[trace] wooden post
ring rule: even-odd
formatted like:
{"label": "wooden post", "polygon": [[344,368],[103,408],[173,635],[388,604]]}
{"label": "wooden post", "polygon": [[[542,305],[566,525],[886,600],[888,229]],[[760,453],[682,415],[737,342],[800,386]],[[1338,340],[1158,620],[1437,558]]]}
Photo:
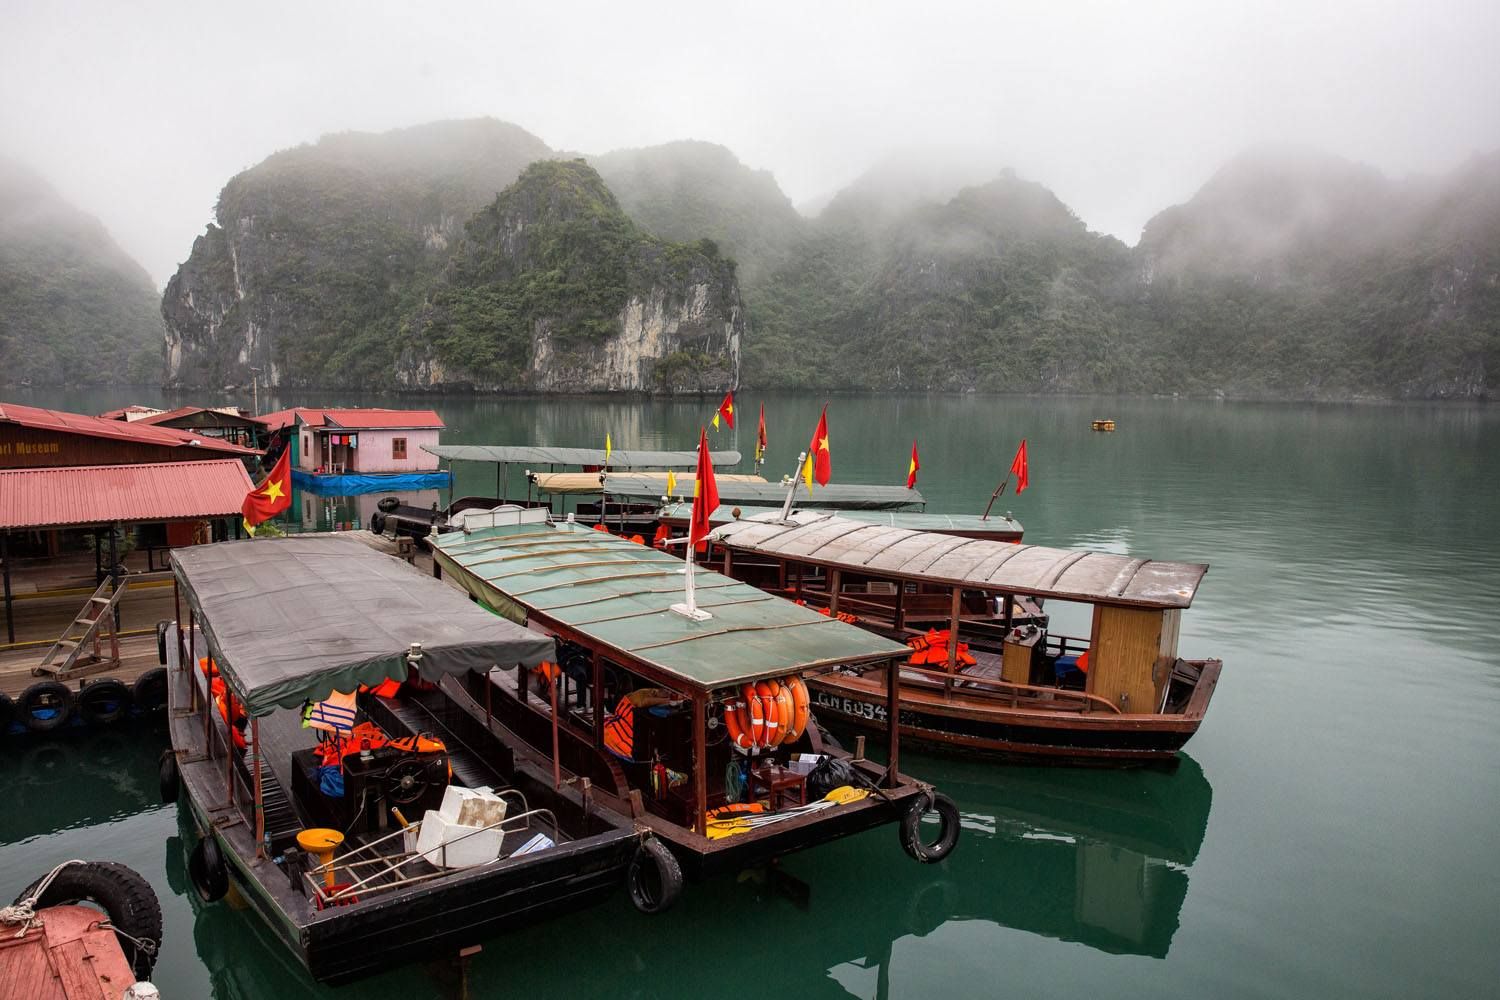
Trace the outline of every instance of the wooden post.
{"label": "wooden post", "polygon": [[894,658],[888,662],[887,671],[888,743],[888,769],[886,779],[887,787],[896,787],[898,783],[900,724],[900,661]]}
{"label": "wooden post", "polygon": [[490,732],[492,724],[492,696],[494,685],[488,669],[484,675],[485,704],[486,716],[486,731]]}
{"label": "wooden post", "polygon": [[[118,571],[119,563],[115,530],[119,525],[113,522],[109,527],[110,537],[110,562],[109,575],[112,582],[112,592],[118,590],[120,585],[120,577]],[[114,626],[117,631],[121,625],[121,614],[120,603],[116,602],[113,612]]]}
{"label": "wooden post", "polygon": [[603,678],[602,660],[597,652],[592,654],[591,667],[591,679],[594,747],[598,748],[603,746],[604,707]]}
{"label": "wooden post", "polygon": [[560,790],[561,783],[560,772],[560,744],[558,694],[558,686],[559,678],[555,676],[549,679],[549,688],[552,718],[552,747],[554,790]]}
{"label": "wooden post", "polygon": [[227,789],[226,805],[233,806],[236,800],[233,776],[233,736],[234,698],[233,693],[226,682],[224,695],[225,699],[226,735],[225,773]]}
{"label": "wooden post", "polygon": [[778,558],[777,563],[778,572],[777,587],[778,591],[785,593],[787,583],[787,570],[786,561]]}
{"label": "wooden post", "polygon": [[898,578],[895,582],[896,590],[894,609],[894,627],[899,631],[905,631],[905,614],[904,605],[905,581]]}
{"label": "wooden post", "polygon": [[694,812],[691,827],[698,834],[706,834],[707,791],[706,728],[706,694],[699,692],[693,692],[693,709]]}
{"label": "wooden post", "polygon": [[9,532],[0,533],[0,573],[3,573],[3,589],[8,643],[14,644],[15,638],[13,615],[13,601],[11,585],[10,560],[8,547],[9,539]]}
{"label": "wooden post", "polygon": [[801,562],[796,564],[796,576],[794,588],[794,600],[800,600],[802,596],[803,586],[803,571]]}
{"label": "wooden post", "polygon": [[253,797],[254,803],[256,854],[257,859],[265,859],[264,842],[264,818],[261,767],[261,753],[258,732],[258,718],[252,718],[251,723],[251,740],[255,766],[253,777]]}
{"label": "wooden post", "polygon": [[832,615],[837,615],[839,604],[839,594],[841,586],[841,571],[837,569],[831,570],[828,578],[829,584],[829,610]]}
{"label": "wooden post", "polygon": [[1013,625],[1015,604],[1013,595],[1006,594],[1004,598],[1003,604],[1004,626],[1007,633],[1012,629]]}
{"label": "wooden post", "polygon": [[961,588],[955,587],[952,591],[950,610],[950,630],[946,668],[947,677],[944,682],[945,698],[951,701],[953,689],[953,677],[957,669],[957,650],[959,638],[959,628],[961,617],[961,604],[962,592]]}

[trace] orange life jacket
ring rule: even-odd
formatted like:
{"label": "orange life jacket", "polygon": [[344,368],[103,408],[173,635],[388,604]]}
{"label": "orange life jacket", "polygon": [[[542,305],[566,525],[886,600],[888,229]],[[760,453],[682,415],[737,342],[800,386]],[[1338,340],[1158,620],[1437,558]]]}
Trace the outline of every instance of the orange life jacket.
{"label": "orange life jacket", "polygon": [[610,751],[627,760],[633,759],[633,746],[634,728],[633,723],[634,705],[628,695],[621,698],[614,713],[606,717],[603,729],[603,737],[605,745]]}

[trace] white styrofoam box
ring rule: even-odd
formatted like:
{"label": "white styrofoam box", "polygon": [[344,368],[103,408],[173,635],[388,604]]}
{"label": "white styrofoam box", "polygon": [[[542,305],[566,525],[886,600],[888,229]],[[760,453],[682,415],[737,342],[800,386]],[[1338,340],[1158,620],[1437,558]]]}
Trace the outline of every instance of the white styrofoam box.
{"label": "white styrofoam box", "polygon": [[438,867],[465,868],[487,863],[498,858],[504,836],[498,825],[505,817],[505,802],[488,789],[469,789],[451,785],[446,789],[441,809],[427,811],[413,846],[410,833],[405,838],[410,848],[423,855],[424,860]]}
{"label": "white styrofoam box", "polygon": [[816,765],[822,758],[817,754],[800,753],[792,756],[788,764],[788,769],[795,773],[805,775],[811,772]]}

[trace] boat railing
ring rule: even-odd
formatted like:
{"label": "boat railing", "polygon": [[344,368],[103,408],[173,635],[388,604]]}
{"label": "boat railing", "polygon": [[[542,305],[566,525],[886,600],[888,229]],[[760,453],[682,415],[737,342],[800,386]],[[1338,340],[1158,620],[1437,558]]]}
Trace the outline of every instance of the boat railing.
{"label": "boat railing", "polygon": [[1120,708],[1104,698],[1081,691],[1007,681],[965,674],[953,674],[903,664],[900,671],[904,674],[915,674],[940,682],[958,681],[966,685],[995,689],[1008,694],[1013,704],[1018,703],[1021,693],[1049,696],[1053,700],[1076,701],[1084,711],[1096,706],[1114,714],[1122,714]]}
{"label": "boat railing", "polygon": [[[562,841],[563,836],[554,813],[548,808],[538,807],[477,828],[450,840],[426,852],[404,851],[397,857],[375,857],[353,860],[395,838],[420,835],[421,820],[369,842],[339,858],[335,858],[304,872],[304,877],[313,894],[325,905],[336,905],[342,902],[352,902],[352,896],[357,891],[368,893],[380,892],[441,878],[455,871],[446,867],[448,847],[478,834],[498,829],[503,834],[532,828],[532,818],[545,819],[555,845]],[[397,873],[406,865],[435,852],[440,855],[440,866],[436,871],[400,877],[393,881],[372,886],[375,880]],[[338,886],[333,893],[315,878],[341,868],[356,874],[353,870],[378,865],[377,870],[350,883]],[[498,857],[474,868],[482,867],[509,859]],[[526,820],[523,826],[507,827],[508,823]]]}

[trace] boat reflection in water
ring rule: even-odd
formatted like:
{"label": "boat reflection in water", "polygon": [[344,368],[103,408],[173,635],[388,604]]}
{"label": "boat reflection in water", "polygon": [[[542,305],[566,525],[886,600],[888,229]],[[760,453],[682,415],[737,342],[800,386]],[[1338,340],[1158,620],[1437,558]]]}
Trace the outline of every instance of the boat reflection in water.
{"label": "boat reflection in water", "polygon": [[[106,728],[60,732],[31,737],[9,737],[0,742],[0,788],[5,788],[5,808],[0,809],[0,844],[11,844],[61,831],[94,826],[143,813],[161,805],[155,779],[157,758],[167,743],[161,726],[149,720],[129,720]],[[87,794],[79,794],[80,787],[87,787]]]}

